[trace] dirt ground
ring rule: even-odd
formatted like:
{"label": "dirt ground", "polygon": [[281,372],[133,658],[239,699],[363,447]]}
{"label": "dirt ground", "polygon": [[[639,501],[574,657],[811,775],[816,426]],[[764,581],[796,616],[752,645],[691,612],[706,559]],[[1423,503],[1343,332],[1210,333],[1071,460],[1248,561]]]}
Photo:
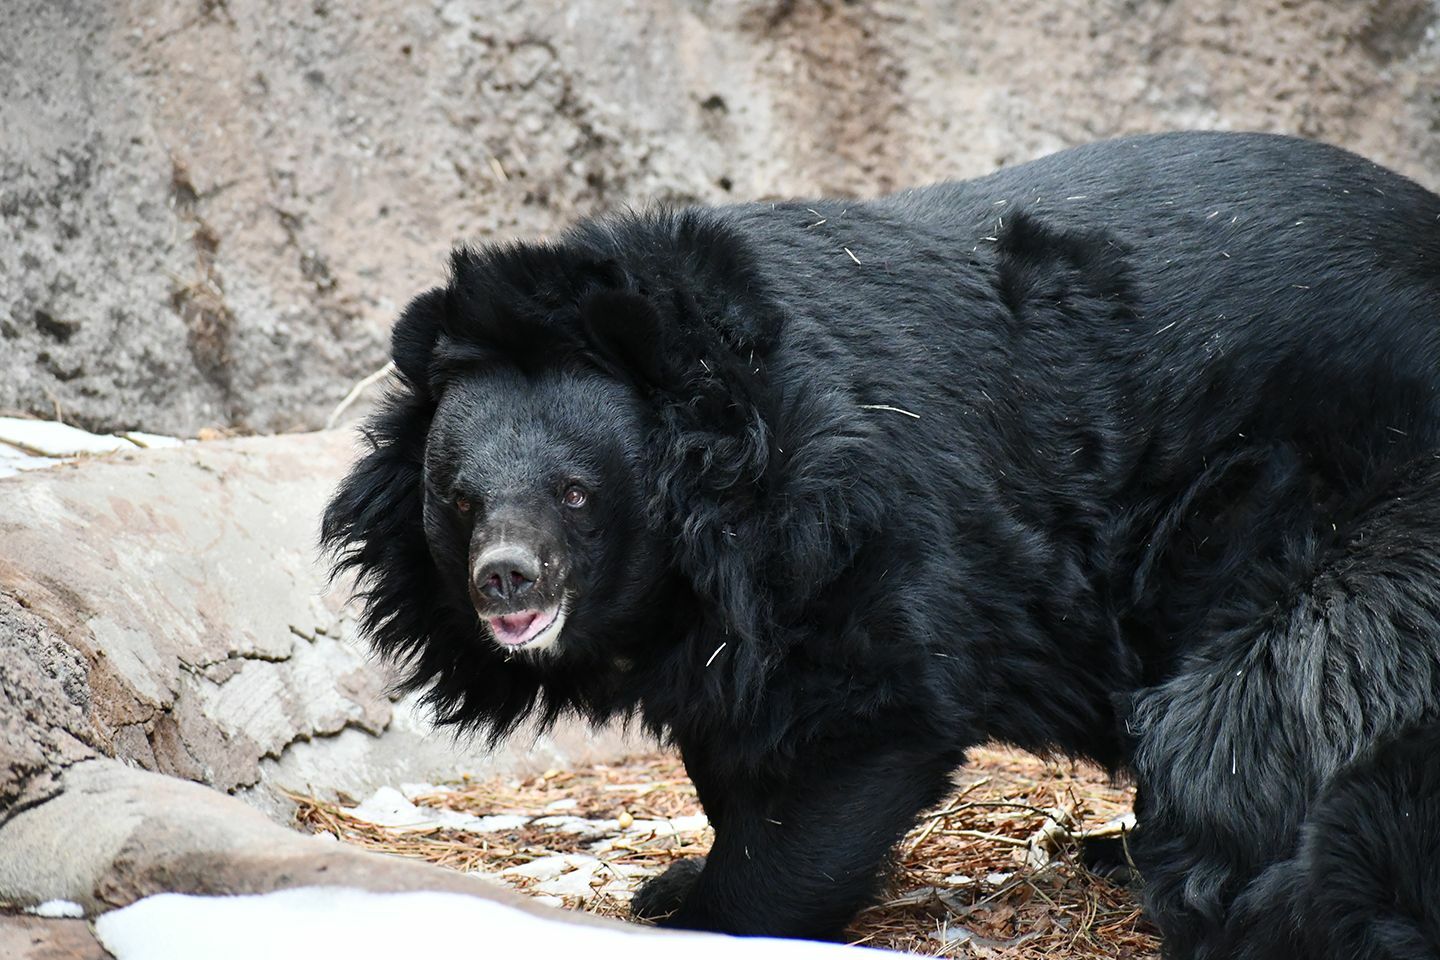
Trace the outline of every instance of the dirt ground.
{"label": "dirt ground", "polygon": [[[1112,831],[1131,803],[1131,791],[1086,765],[1047,762],[1013,750],[989,748],[973,751],[972,762],[956,777],[956,793],[922,819],[901,845],[881,902],[858,917],[847,933],[851,943],[934,956],[1064,960],[1158,957],[1158,939],[1141,916],[1134,892],[1088,873],[1078,864],[1077,836],[1089,831]],[[405,790],[415,807],[445,822],[378,825],[371,805],[298,796],[297,824],[348,843],[489,876],[550,902],[607,916],[625,917],[634,888],[678,858],[705,853],[712,837],[679,759],[665,753],[567,771],[553,770],[529,780],[469,781],[437,787],[411,786]]]}

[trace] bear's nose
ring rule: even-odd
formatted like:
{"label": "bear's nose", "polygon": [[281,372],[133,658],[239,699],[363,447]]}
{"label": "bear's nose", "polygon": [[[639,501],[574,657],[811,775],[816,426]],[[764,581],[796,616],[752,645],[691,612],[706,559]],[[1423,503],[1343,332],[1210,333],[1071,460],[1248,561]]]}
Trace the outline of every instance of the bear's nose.
{"label": "bear's nose", "polygon": [[535,553],[526,547],[508,545],[490,549],[478,559],[473,572],[474,585],[478,593],[491,602],[511,602],[521,597],[533,588],[540,575],[540,562]]}

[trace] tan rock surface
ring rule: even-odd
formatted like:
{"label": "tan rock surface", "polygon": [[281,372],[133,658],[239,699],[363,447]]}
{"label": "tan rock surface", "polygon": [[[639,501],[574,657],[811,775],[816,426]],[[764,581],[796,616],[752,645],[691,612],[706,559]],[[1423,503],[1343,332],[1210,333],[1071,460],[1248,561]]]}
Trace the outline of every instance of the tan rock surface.
{"label": "tan rock surface", "polygon": [[413,702],[387,697],[387,672],[354,640],[344,589],[328,592],[313,543],[323,502],[354,452],[349,432],[214,442],[82,459],[0,480],[0,957],[101,957],[84,924],[5,913],[54,899],[78,902],[92,915],[158,892],[245,893],[309,885],[343,885],[369,890],[441,890],[492,896],[487,884],[457,874],[324,843],[278,825],[290,821],[285,789],[366,794],[382,784],[512,770],[529,772],[623,752],[629,741],[575,726],[532,742],[522,737],[497,754],[433,733]]}
{"label": "tan rock surface", "polygon": [[237,792],[282,817],[286,809],[275,787],[340,789],[359,794],[401,779],[454,776],[464,770],[535,769],[620,749],[619,738],[566,729],[535,744],[521,737],[496,755],[432,731],[412,703],[387,697],[388,674],[354,637],[345,588],[328,590],[315,542],[322,505],[353,454],[351,434],[345,431],[141,449],[0,479],[0,769],[0,813],[53,793],[55,772],[79,758],[101,755]]}
{"label": "tan rock surface", "polygon": [[12,960],[105,960],[111,956],[95,939],[87,923],[78,919],[49,919],[20,915],[8,916],[0,915],[0,956]]}
{"label": "tan rock surface", "polygon": [[[76,763],[63,774],[63,791],[55,798],[14,816],[0,828],[0,902],[26,906],[56,899],[78,903],[89,917],[165,892],[211,895],[260,893],[296,887],[336,886],[375,891],[435,891],[465,894],[496,900],[563,923],[603,924],[607,922],[584,914],[547,909],[518,894],[460,873],[419,862],[373,854],[280,827],[242,802],[200,785],[131,768],[106,759]],[[84,942],[78,932],[57,921],[38,923],[29,918],[0,916],[0,947],[10,938],[41,934],[55,949]]]}
{"label": "tan rock surface", "polygon": [[58,637],[80,658],[88,691],[87,728],[72,731],[78,740],[147,768],[212,783],[225,790],[257,782],[261,757],[278,755],[292,740],[336,733],[349,725],[377,733],[391,718],[381,674],[367,665],[362,651],[346,640],[347,622],[339,595],[322,596],[314,546],[318,507],[350,448],[344,436],[278,438],[129,453],[0,481],[0,588],[47,626],[46,643]]}
{"label": "tan rock surface", "polygon": [[13,0],[0,8],[0,281],[0,407],[52,416],[56,406],[86,425],[187,434],[213,424],[270,430],[319,425],[355,379],[382,365],[385,334],[401,302],[438,278],[453,241],[551,233],[578,215],[628,204],[882,190],[942,178],[974,175],[1071,144],[1121,133],[1190,127],[1249,128],[1306,134],[1353,148],[1440,187],[1440,4],[1435,0],[1196,0],[1182,4],[1128,0],[748,0],[730,1],[311,0],[304,3],[200,3]]}

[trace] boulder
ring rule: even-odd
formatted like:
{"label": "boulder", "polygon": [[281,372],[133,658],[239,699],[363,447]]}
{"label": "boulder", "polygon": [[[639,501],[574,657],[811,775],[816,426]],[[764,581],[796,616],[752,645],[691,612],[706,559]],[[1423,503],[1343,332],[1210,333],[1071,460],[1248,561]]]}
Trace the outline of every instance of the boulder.
{"label": "boulder", "polygon": [[519,737],[495,755],[432,730],[414,702],[391,698],[388,671],[357,642],[346,584],[330,590],[315,543],[322,504],[355,452],[347,431],[130,449],[0,479],[0,682],[8,694],[0,703],[0,818],[57,790],[57,773],[78,760],[104,756],[241,795],[281,817],[287,814],[284,790],[310,788],[364,794],[385,783],[457,776],[462,771],[533,770],[615,753],[626,741],[570,728],[540,739]]}
{"label": "boulder", "polygon": [[[356,640],[347,583],[330,590],[315,543],[322,504],[356,451],[349,431],[144,447],[27,424],[0,435],[48,438],[17,474],[0,478],[0,815],[0,956],[37,960],[107,956],[82,920],[162,893],[233,895],[322,885],[371,891],[439,891],[478,896],[529,910],[543,909],[456,872],[372,854],[291,830],[289,792],[365,795],[388,783],[529,772],[614,757],[642,745],[617,733],[568,726],[542,737],[520,737],[495,753],[432,731],[415,701],[389,695],[390,673]],[[544,911],[555,922],[587,922],[586,918]]]}

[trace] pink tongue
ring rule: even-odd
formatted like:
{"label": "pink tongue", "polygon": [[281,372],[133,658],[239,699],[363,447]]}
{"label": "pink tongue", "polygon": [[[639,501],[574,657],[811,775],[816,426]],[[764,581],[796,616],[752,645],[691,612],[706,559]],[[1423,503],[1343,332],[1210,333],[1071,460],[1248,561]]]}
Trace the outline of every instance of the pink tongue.
{"label": "pink tongue", "polygon": [[531,639],[543,626],[540,613],[536,611],[525,611],[520,613],[491,618],[487,621],[497,640],[505,645],[516,645],[524,643]]}

